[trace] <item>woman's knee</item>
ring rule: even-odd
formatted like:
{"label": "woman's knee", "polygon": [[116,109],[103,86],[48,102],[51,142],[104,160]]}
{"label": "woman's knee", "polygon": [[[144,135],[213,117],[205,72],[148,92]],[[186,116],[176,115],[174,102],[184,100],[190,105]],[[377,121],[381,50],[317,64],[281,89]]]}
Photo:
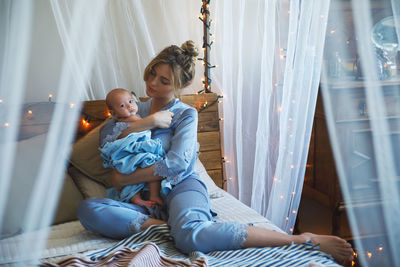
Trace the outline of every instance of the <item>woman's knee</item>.
{"label": "woman's knee", "polygon": [[199,251],[204,253],[209,252],[209,243],[210,239],[208,237],[207,231],[204,231],[207,226],[210,222],[197,222],[199,223],[194,223],[187,225],[182,229],[178,229],[175,231],[171,231],[171,233],[174,238],[175,246],[183,252],[188,253],[196,251]]}
{"label": "woman's knee", "polygon": [[98,199],[93,198],[89,198],[82,201],[78,206],[76,210],[76,214],[79,220],[84,219],[87,215],[92,213],[94,210],[95,206],[99,203]]}

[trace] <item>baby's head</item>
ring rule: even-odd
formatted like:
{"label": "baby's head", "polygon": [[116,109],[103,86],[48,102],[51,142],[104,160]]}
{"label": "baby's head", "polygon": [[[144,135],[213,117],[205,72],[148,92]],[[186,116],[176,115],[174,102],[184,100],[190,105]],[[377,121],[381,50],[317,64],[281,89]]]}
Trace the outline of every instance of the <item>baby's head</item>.
{"label": "baby's head", "polygon": [[136,114],[138,110],[138,107],[135,101],[130,93],[125,89],[119,88],[117,88],[112,90],[107,94],[106,99],[106,103],[110,111],[111,115],[117,118],[117,119],[126,118]]}

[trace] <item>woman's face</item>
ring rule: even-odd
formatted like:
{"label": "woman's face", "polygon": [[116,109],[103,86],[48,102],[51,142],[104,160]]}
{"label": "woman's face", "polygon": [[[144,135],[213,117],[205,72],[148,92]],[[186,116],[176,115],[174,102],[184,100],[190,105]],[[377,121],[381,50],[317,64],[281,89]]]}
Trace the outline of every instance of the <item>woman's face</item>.
{"label": "woman's face", "polygon": [[157,64],[150,70],[150,74],[145,82],[146,84],[146,93],[149,97],[162,98],[166,98],[170,99],[174,97],[174,89],[172,83],[171,71],[171,67],[167,64]]}

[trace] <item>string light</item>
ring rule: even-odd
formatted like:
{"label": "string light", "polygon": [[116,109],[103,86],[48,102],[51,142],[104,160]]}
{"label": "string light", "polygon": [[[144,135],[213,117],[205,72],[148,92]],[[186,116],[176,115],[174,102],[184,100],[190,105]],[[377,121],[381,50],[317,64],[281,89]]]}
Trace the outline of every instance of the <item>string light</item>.
{"label": "string light", "polygon": [[2,101],[4,100],[0,99],[0,104],[4,102]]}
{"label": "string light", "polygon": [[336,30],[332,30],[331,29],[330,34],[332,34],[332,35],[336,33]]}
{"label": "string light", "polygon": [[71,109],[75,107],[75,104],[74,103],[70,103],[70,105],[69,105]]}
{"label": "string light", "polygon": [[295,169],[293,168],[295,167],[292,163],[291,168],[291,169]]}
{"label": "string light", "polygon": [[84,127],[87,128],[90,126],[89,120],[86,118],[82,118],[81,122]]}
{"label": "string light", "polygon": [[283,199],[285,197],[282,195],[280,195],[280,199]]}
{"label": "string light", "polygon": [[295,214],[296,214],[296,210],[292,210],[292,213]]}
{"label": "string light", "polygon": [[372,253],[367,251],[367,257],[370,259],[372,257]]}
{"label": "string light", "polygon": [[9,127],[11,125],[7,122],[6,122],[2,125],[5,127]]}
{"label": "string light", "polygon": [[383,249],[382,245],[381,247],[378,248],[379,251],[382,251]]}
{"label": "string light", "polygon": [[52,98],[53,96],[54,95],[50,94],[48,96],[48,101],[51,102],[52,102]]}
{"label": "string light", "polygon": [[289,217],[284,218],[286,219],[287,222],[289,219]]}
{"label": "string light", "polygon": [[213,35],[209,32],[210,30],[212,20],[208,18],[210,17],[209,6],[210,0],[203,0],[202,2],[202,6],[200,11],[202,15],[198,18],[203,22],[203,32],[204,30],[203,38],[203,44],[202,48],[204,53],[203,58],[198,59],[203,61],[202,63],[204,67],[204,71],[203,90],[206,94],[211,92],[211,87],[210,70],[211,68],[215,68],[217,66],[214,66],[209,63],[211,46],[213,43],[213,41],[210,42],[210,36],[212,36]]}
{"label": "string light", "polygon": [[34,114],[33,113],[32,110],[28,110],[27,114],[28,113],[30,115]]}

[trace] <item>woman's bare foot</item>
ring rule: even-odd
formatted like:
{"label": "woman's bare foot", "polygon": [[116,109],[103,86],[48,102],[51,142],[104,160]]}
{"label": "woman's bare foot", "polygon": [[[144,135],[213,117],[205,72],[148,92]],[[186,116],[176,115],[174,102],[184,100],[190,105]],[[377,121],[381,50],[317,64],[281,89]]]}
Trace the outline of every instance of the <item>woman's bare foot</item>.
{"label": "woman's bare foot", "polygon": [[336,236],[324,235],[318,235],[310,233],[301,234],[313,243],[311,244],[318,244],[321,251],[326,253],[332,256],[338,263],[342,263],[346,261],[350,261],[353,260],[353,254],[354,252],[350,244],[345,240],[341,238]]}

